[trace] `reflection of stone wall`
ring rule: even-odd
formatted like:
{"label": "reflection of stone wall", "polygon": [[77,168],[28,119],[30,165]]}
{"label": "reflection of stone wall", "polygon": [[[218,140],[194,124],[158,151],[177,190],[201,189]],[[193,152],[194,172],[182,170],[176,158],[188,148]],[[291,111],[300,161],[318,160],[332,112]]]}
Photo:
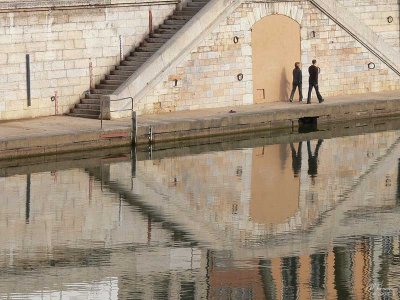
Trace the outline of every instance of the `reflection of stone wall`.
{"label": "reflection of stone wall", "polygon": [[[318,173],[317,177],[314,181],[308,176],[307,161],[308,157],[306,151],[303,156],[303,166],[301,180],[301,207],[307,208],[302,213],[301,219],[309,221],[302,224],[302,227],[308,227],[312,222],[317,220],[321,213],[330,209],[336,205],[339,201],[346,200],[347,195],[351,197],[351,201],[357,203],[361,206],[368,205],[381,207],[387,204],[394,205],[394,197],[387,202],[387,195],[395,195],[397,168],[397,164],[394,169],[387,166],[380,166],[383,173],[387,169],[394,173],[388,174],[392,180],[392,188],[388,189],[385,185],[386,177],[377,172],[362,179],[370,183],[371,191],[376,194],[375,202],[371,202],[369,193],[363,194],[356,196],[352,194],[352,190],[361,182],[361,176],[369,171],[376,164],[380,164],[379,157],[383,156],[398,139],[398,132],[393,131],[381,133],[339,138],[324,141],[320,149],[318,164]],[[311,146],[312,152],[315,149],[316,141],[312,141]],[[366,191],[359,191],[362,193]]]}
{"label": "reflection of stone wall", "polygon": [[145,182],[151,182],[151,186],[162,186],[169,189],[171,192],[182,196],[183,205],[187,210],[196,212],[194,214],[200,213],[206,223],[215,226],[222,226],[222,230],[231,230],[230,225],[234,220],[239,227],[246,226],[249,209],[248,203],[250,196],[248,193],[251,190],[249,185],[251,165],[251,151],[247,150],[236,150],[238,151],[216,152],[209,154],[203,154],[150,161],[144,161],[138,162],[137,167],[140,172],[146,176]]}
{"label": "reflection of stone wall", "polygon": [[[86,173],[78,169],[71,170],[31,174],[30,203],[27,204],[27,175],[0,178],[0,190],[2,191],[0,201],[0,242],[1,264],[12,265],[23,259],[27,264],[31,260],[45,260],[55,258],[55,252],[63,252],[63,249],[73,248],[86,249],[111,247],[121,243],[154,244],[162,244],[168,241],[170,235],[156,224],[152,226],[151,241],[148,240],[148,232],[142,229],[148,227],[148,220],[139,213],[134,211],[115,195],[102,192],[98,182],[93,182]],[[56,259],[63,259],[62,255]]]}
{"label": "reflection of stone wall", "polygon": [[[181,204],[201,217],[203,224],[215,223],[218,228],[233,237],[257,236],[269,233],[282,233],[301,229],[305,230],[316,224],[325,212],[336,207],[340,201],[347,200],[351,202],[350,210],[356,206],[377,207],[392,206],[396,204],[395,195],[397,187],[397,162],[392,166],[383,160],[398,138],[398,132],[385,132],[365,135],[332,139],[323,141],[319,151],[317,176],[313,179],[309,174],[307,143],[303,141],[302,152],[302,164],[299,176],[300,182],[300,193],[296,203],[297,211],[286,210],[287,215],[282,222],[275,224],[266,217],[265,222],[260,223],[252,219],[251,206],[260,208],[264,204],[268,213],[269,198],[277,193],[272,189],[279,188],[283,196],[284,186],[263,184],[269,177],[274,177],[277,183],[281,177],[283,183],[291,184],[287,177],[288,172],[292,175],[292,159],[289,145],[274,145],[255,149],[208,153],[197,155],[138,162],[137,167],[145,178],[144,182],[151,182],[154,187],[160,186],[160,191],[170,191],[183,203]],[[261,181],[262,186],[253,186],[258,174],[263,172],[270,174]],[[261,196],[257,198],[257,205],[254,206],[254,189],[260,189],[265,196],[264,203]],[[365,189],[357,190],[359,183],[371,188],[371,192],[362,193]],[[271,200],[290,207],[284,202],[288,199],[281,198],[277,196]],[[313,155],[317,141],[311,141],[311,150]],[[263,155],[275,154],[275,156],[260,160]],[[179,221],[180,210],[174,211]],[[238,178],[238,166],[242,166],[239,177]],[[293,182],[298,186],[298,182],[293,177]],[[387,186],[388,177],[392,185]],[[279,151],[273,150],[278,146]]]}

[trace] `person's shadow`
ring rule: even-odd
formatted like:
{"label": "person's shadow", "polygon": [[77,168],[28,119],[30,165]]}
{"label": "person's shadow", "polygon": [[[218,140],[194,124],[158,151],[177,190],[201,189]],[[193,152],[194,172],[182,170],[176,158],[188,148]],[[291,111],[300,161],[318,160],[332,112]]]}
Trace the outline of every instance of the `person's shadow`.
{"label": "person's shadow", "polygon": [[307,141],[308,161],[308,173],[311,177],[313,185],[315,182],[315,177],[317,177],[318,171],[318,156],[319,150],[322,144],[323,140],[319,139],[315,148],[314,153],[312,153],[311,146],[311,141],[309,140]]}

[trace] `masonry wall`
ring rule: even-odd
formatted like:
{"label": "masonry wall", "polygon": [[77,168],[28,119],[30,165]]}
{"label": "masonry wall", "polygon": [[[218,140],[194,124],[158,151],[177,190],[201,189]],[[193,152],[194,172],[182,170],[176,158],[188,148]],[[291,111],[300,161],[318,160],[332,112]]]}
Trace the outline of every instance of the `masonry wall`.
{"label": "masonry wall", "polygon": [[[265,3],[246,1],[227,17],[202,41],[200,45],[191,51],[179,66],[168,71],[161,82],[140,101],[138,110],[143,113],[153,113],[203,108],[207,108],[250,104],[254,103],[253,94],[252,52],[251,29],[258,19],[274,14],[280,14],[290,17],[301,24],[301,59],[303,66],[303,73],[307,83],[308,67],[315,57],[318,61],[321,69],[320,80],[320,89],[323,96],[328,97],[340,95],[396,90],[400,89],[400,78],[345,31],[307,1],[278,3]],[[360,1],[344,1],[354,12],[354,16],[372,27],[375,32],[385,37],[386,41],[394,46],[398,46],[400,38],[399,33],[398,6],[394,0],[376,2],[371,0],[360,8],[356,4]],[[382,18],[387,15],[393,15],[394,22],[388,25]],[[237,78],[238,73],[243,73],[243,80],[239,82]],[[369,62],[375,63],[375,69],[368,69]],[[235,36],[239,37],[239,41],[236,45],[233,40]],[[306,94],[308,88],[305,83],[303,93]],[[285,82],[291,82],[292,78],[285,78]],[[281,101],[287,101],[289,95],[285,96]],[[379,17],[378,21],[370,21]]]}
{"label": "masonry wall", "polygon": [[400,3],[396,0],[361,0],[357,1],[337,0],[339,4],[349,9],[359,20],[367,25],[375,32],[384,38],[386,42],[400,51]]}
{"label": "masonry wall", "polygon": [[[128,53],[132,48],[140,43],[149,30],[149,9],[153,13],[153,26],[160,24],[175,8],[177,1],[170,0],[156,1],[126,0],[124,5],[119,5],[117,1],[111,1],[115,4],[89,7],[67,7],[74,5],[82,5],[84,1],[71,0],[58,2],[49,8],[49,1],[34,1],[34,8],[16,9],[16,4],[10,1],[0,3],[0,120],[23,118],[51,115],[55,113],[54,103],[49,100],[57,91],[59,98],[59,114],[68,112],[90,86],[89,73],[89,62],[93,64],[94,83],[98,83],[111,68],[120,61],[120,35],[124,54]],[[25,64],[26,54],[30,54],[32,106],[27,107],[26,74]]]}

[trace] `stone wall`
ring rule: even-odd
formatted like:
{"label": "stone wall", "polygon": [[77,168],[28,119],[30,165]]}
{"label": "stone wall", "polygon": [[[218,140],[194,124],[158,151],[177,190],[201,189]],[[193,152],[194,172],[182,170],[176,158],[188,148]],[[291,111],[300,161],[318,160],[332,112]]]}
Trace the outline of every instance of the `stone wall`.
{"label": "stone wall", "polygon": [[[55,2],[47,1],[24,2],[17,5],[15,1],[0,1],[0,120],[23,118],[51,115],[55,113],[54,103],[49,100],[57,91],[59,98],[59,113],[66,113],[89,88],[89,61],[93,64],[94,83],[98,83],[120,59],[120,35],[125,54],[142,40],[148,31],[148,9],[152,10],[154,27],[162,22],[175,8],[177,0],[130,0],[90,1],[91,8],[85,7],[85,2],[78,0],[64,0]],[[138,99],[137,113],[153,113],[205,108],[253,104],[253,88],[251,27],[261,18],[274,14],[286,15],[301,24],[301,58],[305,76],[312,59],[316,58],[321,68],[320,85],[321,92],[324,97],[348,94],[356,94],[400,89],[400,78],[345,31],[307,1],[294,1],[278,3],[265,3],[254,0],[248,0],[241,3],[233,13],[227,12],[225,16],[214,16],[220,21],[207,36],[199,38],[195,46],[180,57],[178,65],[172,65],[163,72]],[[347,7],[359,20],[367,25],[396,49],[400,47],[399,28],[399,6],[396,0],[374,0],[350,1],[338,0],[338,4]],[[25,54],[30,54],[31,68],[32,106],[27,107]],[[376,65],[375,70],[367,69],[370,61]],[[243,81],[237,81],[238,73],[243,73]],[[393,23],[386,21],[389,16],[393,17]],[[237,44],[232,41],[236,35],[239,39]],[[111,117],[121,117],[121,113],[116,113]],[[291,78],[285,78],[289,86]],[[233,0],[226,5],[232,5]]]}
{"label": "stone wall", "polygon": [[[349,9],[359,20],[367,25],[375,32],[384,38],[386,42],[400,51],[400,3],[396,0],[368,0],[356,1],[336,0],[339,4]],[[392,16],[392,20],[388,18]]]}
{"label": "stone wall", "polygon": [[[251,28],[258,20],[269,15],[278,14],[288,16],[301,24],[301,53],[304,77],[308,76],[308,67],[315,57],[318,61],[321,69],[320,82],[320,90],[324,97],[349,94],[357,94],[400,89],[400,78],[344,30],[307,1],[278,3],[262,3],[254,1],[248,1],[239,6],[232,14],[227,17],[203,40],[199,46],[192,50],[178,67],[170,68],[165,74],[162,82],[158,83],[147,95],[141,99],[138,108],[139,112],[146,113],[239,105],[253,104]],[[380,23],[373,26],[374,31],[386,37],[388,42],[395,46],[399,44],[398,6],[392,1],[367,6],[363,5],[363,10],[359,10],[354,1],[344,1],[353,3],[354,9],[361,22],[368,20],[368,13],[379,7]],[[394,19],[393,25],[379,24],[386,21],[382,17],[391,14]],[[377,66],[372,70],[367,67],[371,61]],[[240,72],[244,75],[243,80],[238,82],[237,76]],[[239,43],[235,44],[232,39],[239,36]],[[305,83],[303,93],[308,91]],[[286,82],[291,82],[291,78],[286,78]]]}
{"label": "stone wall", "polygon": [[[120,56],[120,36],[121,36],[124,54],[128,53],[132,48],[140,43],[149,30],[149,9],[153,13],[153,26],[157,26],[175,9],[176,1],[171,0],[161,1],[147,1],[130,0],[124,1],[125,5],[108,5],[67,9],[53,4],[53,9],[42,10],[38,7],[24,10],[3,9],[5,5],[13,2],[1,3],[0,22],[0,120],[23,118],[51,115],[55,113],[54,103],[49,100],[57,91],[59,98],[59,114],[65,113],[77,103],[84,92],[89,89],[89,61],[93,64],[94,83],[98,83],[113,66],[119,62]],[[26,74],[25,64],[26,54],[30,54],[32,106],[27,107]],[[42,8],[47,6],[49,1],[37,1],[36,6],[42,3]],[[64,1],[64,5],[81,1]]]}

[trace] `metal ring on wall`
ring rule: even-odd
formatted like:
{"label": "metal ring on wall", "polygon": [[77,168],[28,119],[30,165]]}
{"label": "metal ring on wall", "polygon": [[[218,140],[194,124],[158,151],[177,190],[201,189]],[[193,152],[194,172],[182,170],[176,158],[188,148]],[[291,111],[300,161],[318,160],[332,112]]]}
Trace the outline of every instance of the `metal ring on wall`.
{"label": "metal ring on wall", "polygon": [[368,69],[375,69],[376,66],[375,63],[371,62],[368,64]]}
{"label": "metal ring on wall", "polygon": [[239,41],[239,37],[237,36],[235,36],[233,40],[236,45]]}
{"label": "metal ring on wall", "polygon": [[237,76],[238,81],[242,81],[244,76],[242,73],[239,73]]}
{"label": "metal ring on wall", "polygon": [[393,22],[393,18],[394,17],[391,16],[387,17],[387,19],[388,23],[392,23]]}

